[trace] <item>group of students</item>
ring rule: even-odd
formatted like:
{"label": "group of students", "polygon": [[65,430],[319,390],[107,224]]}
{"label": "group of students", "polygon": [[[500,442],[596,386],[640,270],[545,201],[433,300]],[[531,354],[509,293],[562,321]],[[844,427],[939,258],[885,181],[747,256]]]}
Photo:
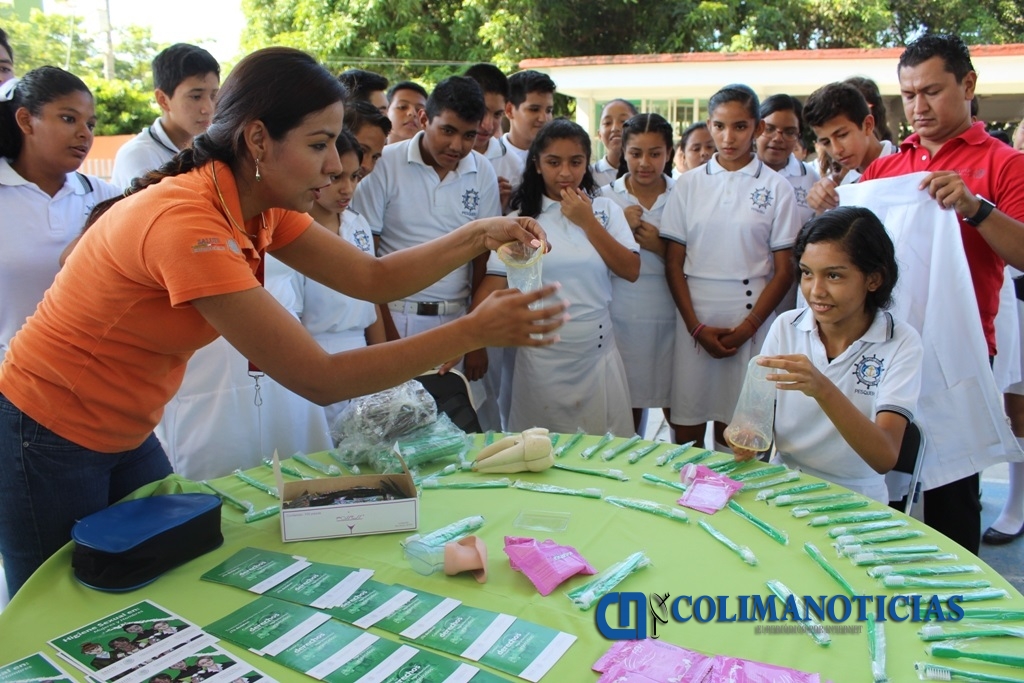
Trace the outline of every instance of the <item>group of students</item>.
{"label": "group of students", "polygon": [[[885,311],[898,276],[892,241],[870,210],[838,206],[837,184],[852,182],[878,158],[908,155],[874,133],[885,111],[863,82],[831,83],[804,103],[784,94],[761,101],[747,85],[726,85],[709,100],[707,122],[685,130],[676,148],[671,123],[619,99],[608,103],[601,115],[602,159],[594,160],[590,136],[577,123],[553,117],[555,84],[545,74],[526,70],[507,77],[492,65],[479,64],[426,90],[355,69],[335,78],[301,51],[270,47],[243,58],[221,86],[217,62],[202,49],[179,43],[154,60],[154,83],[161,116],[118,152],[112,184],[76,172],[91,144],[96,111],[85,83],[57,67],[36,68],[0,94],[0,191],[15,220],[0,223],[8,258],[0,264],[0,333],[0,544],[12,594],[67,537],[73,521],[176,469],[197,478],[251,465],[266,442],[284,453],[330,447],[329,426],[349,398],[387,388],[432,368],[461,366],[474,386],[484,427],[519,431],[539,424],[557,432],[633,434],[647,409],[664,409],[677,441],[701,441],[709,421],[721,448],[750,359],[761,353],[779,389],[774,439],[781,460],[887,502],[883,473],[893,467],[920,391],[921,340],[912,328]],[[908,115],[923,138],[935,116],[913,118],[922,101],[944,98],[960,136],[974,85],[949,62],[950,36],[926,36],[908,48],[898,67]],[[998,262],[1024,263],[1010,244],[1024,215],[984,208],[956,174],[933,173],[922,188],[969,223]],[[505,267],[492,251],[514,240],[543,249],[543,288],[529,294],[508,290]],[[793,155],[806,125],[814,129],[825,173]],[[883,372],[865,359],[885,357]],[[797,288],[807,306],[794,310]]]}

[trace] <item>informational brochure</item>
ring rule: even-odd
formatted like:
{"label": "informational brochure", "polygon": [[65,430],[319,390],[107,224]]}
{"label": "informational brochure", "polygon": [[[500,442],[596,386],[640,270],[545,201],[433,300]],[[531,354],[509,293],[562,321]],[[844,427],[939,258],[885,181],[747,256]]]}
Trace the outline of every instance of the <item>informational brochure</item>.
{"label": "informational brochure", "polygon": [[418,648],[384,639],[380,639],[368,649],[344,666],[322,679],[328,683],[464,683],[471,680],[485,681],[476,677],[480,670],[472,665],[458,662],[437,654],[424,651]]}
{"label": "informational brochure", "polygon": [[263,594],[310,566],[310,562],[304,558],[283,553],[250,547],[240,550],[229,559],[202,575],[203,580],[234,586],[258,594]]}
{"label": "informational brochure", "polygon": [[331,616],[313,608],[263,596],[242,608],[207,626],[206,631],[228,641],[262,655],[277,655],[329,620]]}
{"label": "informational brochure", "polygon": [[343,605],[373,574],[373,570],[354,568],[314,562],[301,571],[287,579],[268,591],[264,595],[314,607],[320,609],[326,609]]}
{"label": "informational brochure", "polygon": [[1,667],[0,668],[0,683],[40,683],[44,682],[53,683],[77,683],[52,660],[42,653],[36,653]]}
{"label": "informational brochure", "polygon": [[373,580],[368,580],[359,587],[343,605],[327,610],[330,615],[361,628],[368,628],[389,616],[416,597],[416,593],[400,586],[383,584]]}
{"label": "informational brochure", "polygon": [[[215,645],[211,645],[197,650],[179,653],[173,657],[166,657],[142,667],[132,675],[132,680],[149,683],[166,683],[190,681],[192,683],[232,683],[239,681],[246,683],[270,683],[274,680],[232,654]],[[129,680],[125,677],[117,682]]]}
{"label": "informational brochure", "polygon": [[379,628],[389,632],[398,634],[405,638],[415,640],[449,613],[461,604],[459,600],[417,590],[415,597],[390,615],[374,624]]}
{"label": "informational brochure", "polygon": [[129,683],[129,676],[144,666],[167,657],[173,657],[184,651],[193,651],[216,642],[215,638],[184,618],[149,601],[142,601],[98,620],[84,625],[49,642],[60,657],[97,680],[105,683],[117,679],[122,683]]}
{"label": "informational brochure", "polygon": [[316,679],[321,680],[352,660],[381,638],[334,619],[327,621],[300,638],[280,652],[269,657],[277,663]]}
{"label": "informational brochure", "polygon": [[443,652],[460,656],[475,661],[479,660],[496,644],[503,634],[517,620],[512,616],[472,607],[463,604],[457,607],[442,618],[433,626],[412,641]]}
{"label": "informational brochure", "polygon": [[576,636],[518,618],[513,623],[478,661],[500,671],[506,672],[535,683],[541,679],[564,654],[577,639]]}

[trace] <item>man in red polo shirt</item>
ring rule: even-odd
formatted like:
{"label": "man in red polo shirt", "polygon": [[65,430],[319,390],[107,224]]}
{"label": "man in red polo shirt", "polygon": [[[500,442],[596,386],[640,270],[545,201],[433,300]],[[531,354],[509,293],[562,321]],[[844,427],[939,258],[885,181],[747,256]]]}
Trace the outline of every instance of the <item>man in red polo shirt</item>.
{"label": "man in red polo shirt", "polygon": [[[960,220],[962,237],[990,356],[996,353],[994,324],[1005,263],[1024,269],[1024,155],[987,135],[984,122],[972,123],[971,108],[977,79],[967,47],[958,36],[927,34],[907,46],[898,63],[898,74],[905,113],[915,132],[902,142],[899,153],[878,159],[867,168],[861,180],[890,177],[921,171],[931,171],[920,185],[945,208],[955,210]],[[980,549],[980,477],[977,473],[925,492],[925,522],[975,553]]]}

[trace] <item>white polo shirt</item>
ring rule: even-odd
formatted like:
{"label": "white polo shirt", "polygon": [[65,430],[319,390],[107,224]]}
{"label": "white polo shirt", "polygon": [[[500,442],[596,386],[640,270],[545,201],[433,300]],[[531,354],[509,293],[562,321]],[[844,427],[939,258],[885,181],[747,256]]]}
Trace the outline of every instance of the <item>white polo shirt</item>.
{"label": "white polo shirt", "polygon": [[65,184],[53,197],[19,175],[5,158],[0,158],[0,246],[0,358],[6,350],[10,340],[34,311],[59,270],[59,256],[66,246],[79,235],[92,208],[100,202],[121,194],[121,190],[98,178],[76,173],[67,174]]}
{"label": "white polo shirt", "polygon": [[[545,284],[555,282],[562,284],[557,297],[570,303],[568,312],[573,321],[584,321],[607,313],[612,297],[612,272],[582,229],[562,214],[561,203],[544,196],[542,200],[542,210],[536,219],[545,231],[552,248],[542,259],[542,280]],[[617,242],[634,252],[640,251],[620,207],[607,197],[600,196],[593,198],[593,210],[596,217]],[[487,263],[487,274],[506,277],[506,267],[493,252]]]}
{"label": "white polo shirt", "polygon": [[[890,155],[899,151],[898,147],[888,140],[881,140],[882,150],[878,158],[881,158]],[[846,174],[841,181],[839,185],[846,185],[854,183],[858,181],[862,174],[855,169],[851,169]]]}
{"label": "white polo shirt", "polygon": [[[474,150],[441,179],[435,170],[424,161],[419,144],[424,134],[422,130],[409,140],[386,146],[374,171],[358,185],[351,206],[365,218],[373,233],[380,238],[379,251],[382,255],[421,244],[446,234],[472,220],[502,215],[495,171],[482,155]],[[458,268],[427,288],[409,297],[410,301],[434,302],[439,301],[467,301],[470,293],[470,268],[468,264]]]}
{"label": "white polo shirt", "polygon": [[520,185],[525,168],[528,153],[528,149],[521,149],[510,142],[509,134],[505,133],[501,139],[506,151],[504,155],[495,165],[495,169],[497,176],[507,178],[514,189]]}
{"label": "white polo shirt", "polygon": [[[870,420],[883,411],[899,413],[909,421],[913,420],[920,391],[923,350],[919,334],[908,324],[894,319],[890,313],[880,310],[864,335],[836,358],[829,362],[811,310],[806,308],[781,314],[772,324],[762,348],[761,355],[803,354]],[[778,390],[775,417],[775,443],[780,457],[786,464],[885,502],[889,499],[883,475],[875,472],[848,444],[814,399],[798,391]]]}
{"label": "white polo shirt", "polygon": [[497,167],[500,161],[507,153],[507,149],[502,138],[489,137],[487,149],[484,156],[492,165],[497,172]]}
{"label": "white polo shirt", "polygon": [[164,130],[160,118],[157,118],[150,127],[146,128],[120,148],[115,157],[111,180],[114,185],[121,188],[127,188],[133,179],[159,167],[171,160],[179,151]]}
{"label": "white polo shirt", "polygon": [[596,163],[591,166],[591,172],[595,182],[598,187],[603,187],[614,182],[618,172],[618,168],[613,166],[608,162],[606,157],[602,157]]}
{"label": "white polo shirt", "polygon": [[[609,198],[622,209],[639,204],[636,198],[627,190],[626,181],[628,176],[624,176],[601,188],[601,196]],[[656,200],[653,206],[649,209],[644,208],[641,219],[660,230],[664,210],[671,192],[676,182],[672,177],[664,176],[666,183],[666,190]],[[665,270],[664,261],[656,254],[645,249],[640,249],[641,263],[640,275],[657,275],[664,278]],[[634,283],[623,283],[627,285]]]}
{"label": "white polo shirt", "polygon": [[687,276],[716,280],[737,280],[770,276],[773,270],[772,258],[766,256],[766,244],[771,252],[792,248],[800,227],[793,188],[784,178],[755,157],[743,168],[731,173],[718,164],[717,154],[705,164],[680,176],[669,196],[660,228],[662,237],[688,246],[683,270]]}
{"label": "white polo shirt", "polygon": [[778,172],[793,186],[799,222],[801,226],[814,217],[816,211],[807,204],[807,195],[812,186],[820,180],[819,172],[810,165],[800,161],[791,153],[786,165]]}

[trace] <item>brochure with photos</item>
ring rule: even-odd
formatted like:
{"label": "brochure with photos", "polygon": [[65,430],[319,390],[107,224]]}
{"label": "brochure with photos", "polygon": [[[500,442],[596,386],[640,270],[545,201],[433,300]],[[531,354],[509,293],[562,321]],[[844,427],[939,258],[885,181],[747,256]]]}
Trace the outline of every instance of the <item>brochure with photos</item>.
{"label": "brochure with photos", "polygon": [[[148,683],[257,683],[276,683],[268,676],[237,657],[214,645],[210,645],[193,651],[177,653],[172,657],[167,657],[141,667],[131,675],[133,680]],[[129,679],[119,679],[118,683]]]}
{"label": "brochure with photos", "polygon": [[40,683],[44,681],[51,683],[77,683],[71,677],[52,660],[44,654],[40,652],[0,667],[0,683]]}

